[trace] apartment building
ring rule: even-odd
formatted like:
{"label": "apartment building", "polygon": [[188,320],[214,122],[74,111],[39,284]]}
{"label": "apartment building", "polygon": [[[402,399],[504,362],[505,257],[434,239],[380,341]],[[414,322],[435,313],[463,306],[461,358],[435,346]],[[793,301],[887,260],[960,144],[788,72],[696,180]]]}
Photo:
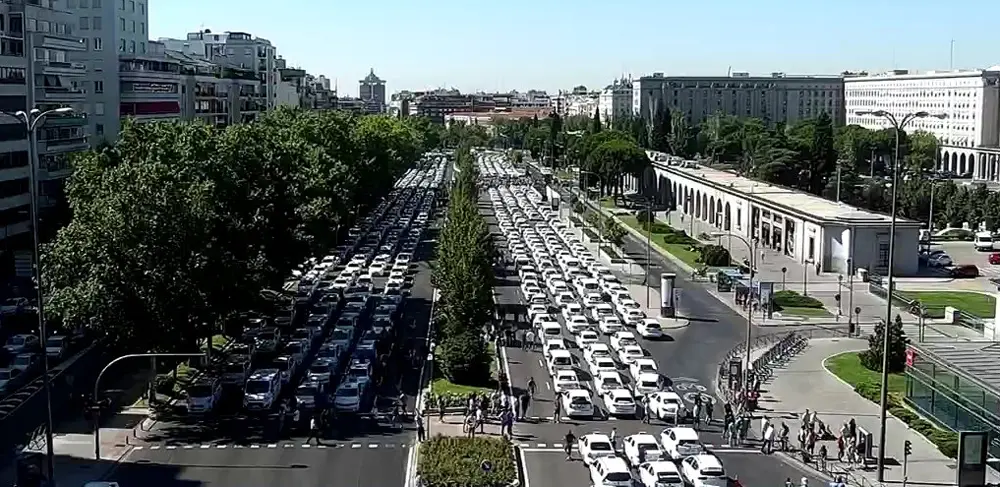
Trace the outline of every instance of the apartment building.
{"label": "apartment building", "polygon": [[583,92],[575,91],[571,93],[561,93],[553,99],[553,103],[556,113],[564,117],[582,115],[592,117],[599,107],[600,99],[600,92]]}
{"label": "apartment building", "polygon": [[634,115],[649,119],[658,105],[665,105],[672,111],[682,111],[690,124],[699,124],[717,112],[742,118],[759,118],[771,125],[779,123],[792,124],[801,120],[814,118],[824,111],[838,124],[842,124],[845,118],[844,105],[844,79],[838,76],[790,76],[783,73],[773,73],[769,76],[752,76],[748,73],[735,72],[728,76],[707,77],[667,76],[660,72],[633,81],[632,100],[632,110]]}
{"label": "apartment building", "polygon": [[281,67],[276,48],[269,40],[257,37],[245,32],[228,32],[216,33],[206,29],[196,32],[188,33],[185,39],[163,38],[159,39],[167,49],[195,55],[216,63],[242,69],[250,69],[257,73],[268,108],[277,107],[277,91],[280,80],[279,66]]}
{"label": "apartment building", "polygon": [[190,55],[175,51],[167,50],[165,55],[180,64],[181,94],[181,117],[186,120],[200,120],[216,126],[224,126],[236,123],[245,123],[256,119],[260,112],[266,109],[266,99],[256,72],[252,70],[218,64]]}
{"label": "apartment building", "polygon": [[979,180],[1000,181],[1000,65],[981,70],[962,70],[919,72],[900,70],[876,74],[861,73],[848,75],[845,79],[846,122],[872,129],[890,128],[890,122],[884,118],[858,112],[885,111],[900,120],[909,114],[924,111],[944,118],[930,117],[915,119],[907,125],[906,130],[922,130],[934,134],[941,143],[938,169]]}
{"label": "apartment building", "polygon": [[618,119],[628,118],[632,116],[633,93],[633,80],[624,76],[610,83],[600,94],[598,100],[598,105],[601,116],[601,120],[606,123],[611,123]]}
{"label": "apartment building", "polygon": [[76,21],[58,2],[51,0],[6,0],[0,3],[0,112],[0,187],[0,276],[13,270],[12,259],[28,260],[28,267],[20,270],[30,272],[30,198],[28,141],[24,124],[10,114],[35,108],[43,110],[70,106],[78,111],[73,115],[49,115],[37,131],[39,201],[43,209],[62,199],[64,181],[70,171],[67,161],[69,154],[88,147],[86,120],[82,115],[85,110],[85,93],[78,87],[87,70],[81,65],[71,61],[71,55],[84,50],[84,40],[76,36]]}

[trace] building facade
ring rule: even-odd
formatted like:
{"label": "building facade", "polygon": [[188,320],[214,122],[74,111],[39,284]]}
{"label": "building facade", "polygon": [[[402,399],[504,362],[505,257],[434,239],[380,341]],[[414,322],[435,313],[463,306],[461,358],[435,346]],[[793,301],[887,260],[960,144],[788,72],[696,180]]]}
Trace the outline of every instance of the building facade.
{"label": "building facade", "polygon": [[665,76],[661,73],[645,76],[633,82],[632,114],[648,120],[658,103],[673,111],[679,111],[685,114],[690,125],[699,124],[718,112],[740,118],[758,118],[772,126],[779,123],[792,124],[802,120],[814,118],[824,111],[831,116],[835,124],[842,124],[844,120],[844,81],[842,77],[824,76],[789,76],[782,73],[773,73],[769,76],[752,76],[747,73],[733,73],[729,76],[715,77],[681,77]]}
{"label": "building facade", "polygon": [[632,117],[633,91],[633,81],[625,77],[622,77],[606,87],[600,94],[598,103],[602,121],[608,124],[612,123],[617,119],[622,119]]}
{"label": "building facade", "polygon": [[266,109],[267,103],[257,73],[250,69],[244,69],[221,65],[176,51],[166,51],[167,57],[180,63],[180,92],[181,118],[187,120],[199,120],[214,126],[224,126],[236,123],[245,123],[254,120],[260,112]]}
{"label": "building facade", "polygon": [[165,47],[162,43],[149,41],[145,53],[124,54],[119,57],[118,75],[120,88],[118,118],[129,117],[141,122],[178,119],[182,117],[181,101],[182,81],[180,62],[168,56]]}
{"label": "building facade", "polygon": [[561,93],[553,99],[553,109],[562,117],[581,115],[592,117],[599,106],[600,96],[600,92],[576,92],[572,93]]}
{"label": "building facade", "polygon": [[886,111],[900,120],[908,114],[923,111],[945,118],[928,117],[915,119],[907,125],[907,130],[923,130],[935,135],[941,143],[938,169],[979,180],[1000,181],[1000,65],[983,70],[935,71],[924,73],[914,73],[903,70],[874,75],[862,74],[845,78],[847,122],[875,130],[890,128],[890,123],[882,117],[858,114],[869,111]]}
{"label": "building facade", "polygon": [[367,110],[370,113],[385,113],[386,109],[386,86],[385,81],[381,79],[375,74],[372,68],[369,74],[363,79],[359,81],[359,94],[358,98],[365,101],[368,105]]}
{"label": "building facade", "polygon": [[[85,50],[85,41],[77,35],[77,21],[60,2],[49,0],[9,1],[0,3],[0,111],[7,113],[70,107],[77,111],[72,115],[49,115],[37,130],[38,178],[39,200],[42,210],[62,200],[64,181],[71,171],[67,160],[71,153],[88,148],[88,136],[84,85],[82,81],[87,72],[85,66],[72,60],[73,55]],[[28,265],[18,267],[25,274],[30,274],[30,199],[28,140],[23,122],[9,115],[0,115],[0,263],[0,274],[6,274],[14,269],[9,260],[27,260]]]}

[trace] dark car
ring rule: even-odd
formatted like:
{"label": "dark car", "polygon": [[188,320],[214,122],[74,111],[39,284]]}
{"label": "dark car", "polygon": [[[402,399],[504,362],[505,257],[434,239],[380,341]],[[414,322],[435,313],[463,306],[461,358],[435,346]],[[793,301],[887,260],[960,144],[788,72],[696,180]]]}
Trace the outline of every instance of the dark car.
{"label": "dark car", "polygon": [[973,265],[962,265],[951,268],[951,276],[957,278],[975,278],[979,276],[979,271],[977,266]]}

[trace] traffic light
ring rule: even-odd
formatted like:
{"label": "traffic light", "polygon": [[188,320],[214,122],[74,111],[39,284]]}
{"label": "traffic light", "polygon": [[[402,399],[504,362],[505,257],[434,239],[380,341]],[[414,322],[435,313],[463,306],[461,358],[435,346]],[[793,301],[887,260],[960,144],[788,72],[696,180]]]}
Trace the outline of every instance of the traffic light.
{"label": "traffic light", "polygon": [[912,451],[912,445],[911,441],[907,440],[905,440],[904,445],[904,456],[908,456],[911,455]]}

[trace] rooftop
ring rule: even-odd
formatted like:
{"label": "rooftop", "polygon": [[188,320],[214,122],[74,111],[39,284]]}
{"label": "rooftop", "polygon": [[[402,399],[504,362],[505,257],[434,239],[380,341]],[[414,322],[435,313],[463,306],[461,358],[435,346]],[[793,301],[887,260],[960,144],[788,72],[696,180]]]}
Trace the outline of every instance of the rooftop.
{"label": "rooftop", "polygon": [[384,83],[384,80],[380,79],[374,72],[373,68],[371,68],[370,72],[365,78],[361,80],[361,83],[368,84],[377,84]]}
{"label": "rooftop", "polygon": [[[887,215],[873,212],[830,200],[795,189],[771,184],[740,176],[732,172],[706,167],[695,161],[686,161],[668,156],[668,162],[655,161],[655,156],[662,155],[651,151],[646,151],[654,165],[659,169],[688,176],[706,185],[713,186],[723,191],[745,195],[764,206],[777,207],[788,213],[798,215],[807,220],[858,226],[887,224],[892,219]],[[922,225],[918,222],[901,218],[896,218],[897,224],[909,227]]]}
{"label": "rooftop", "polygon": [[516,110],[488,112],[456,112],[448,115],[451,117],[471,117],[483,119],[510,119],[531,118],[537,116],[541,118],[547,117],[551,113],[552,109],[522,110]]}
{"label": "rooftop", "polygon": [[1000,369],[995,365],[1000,362],[1000,343],[988,342],[974,342],[956,341],[954,342],[923,342],[915,345],[920,351],[926,353],[938,361],[942,362],[980,382],[985,386],[996,391],[1000,391]]}

